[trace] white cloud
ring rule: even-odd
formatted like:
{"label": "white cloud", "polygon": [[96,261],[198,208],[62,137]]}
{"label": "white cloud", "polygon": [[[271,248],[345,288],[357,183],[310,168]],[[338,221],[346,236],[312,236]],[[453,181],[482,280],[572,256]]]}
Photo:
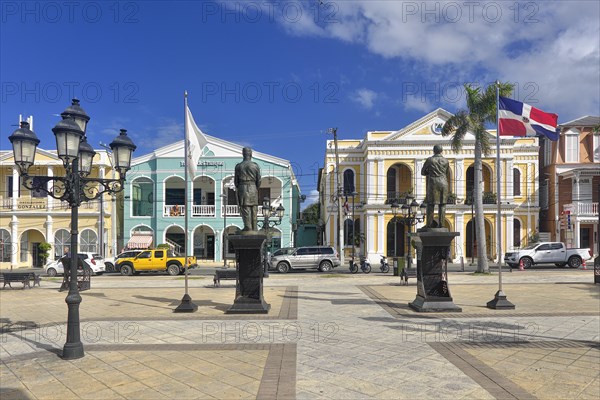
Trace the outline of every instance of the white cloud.
{"label": "white cloud", "polygon": [[351,99],[361,105],[364,108],[368,110],[372,109],[375,101],[377,97],[377,93],[372,90],[364,88],[361,88],[356,91]]}
{"label": "white cloud", "polygon": [[[299,21],[278,18],[286,31],[297,35],[325,37],[362,45],[372,53],[388,59],[398,59],[412,63],[426,81],[432,76],[438,84],[456,80],[489,82],[499,79],[518,83],[514,98],[524,101],[530,101],[543,109],[571,117],[598,113],[600,106],[600,19],[600,3],[588,1],[519,2],[460,2],[448,1],[426,2],[406,2],[366,0],[324,2],[331,5],[315,18],[314,4],[307,5]],[[366,96],[356,99],[366,108],[372,107],[373,98],[365,91]],[[405,102],[407,108],[423,109],[419,101]],[[426,109],[430,110],[437,106],[432,104]]]}

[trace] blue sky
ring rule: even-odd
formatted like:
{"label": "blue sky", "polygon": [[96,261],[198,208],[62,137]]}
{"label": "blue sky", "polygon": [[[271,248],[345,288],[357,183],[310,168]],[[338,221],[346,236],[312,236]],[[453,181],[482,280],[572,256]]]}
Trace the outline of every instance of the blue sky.
{"label": "blue sky", "polygon": [[362,138],[367,130],[397,130],[440,106],[452,112],[465,106],[461,85],[466,82],[484,85],[497,79],[516,83],[515,98],[558,115],[560,123],[585,115],[600,115],[600,9],[597,1],[502,2],[294,1],[224,1],[220,2],[162,1],[0,2],[0,149],[10,149],[9,137],[20,114],[34,116],[34,128],[44,149],[56,148],[51,130],[74,94],[91,117],[87,139],[97,149],[100,142],[110,143],[120,128],[126,128],[138,146],[137,156],[183,137],[183,90],[189,91],[189,104],[197,124],[209,135],[250,146],[259,151],[293,161],[303,194],[315,193],[318,169],[323,163],[327,127],[337,127],[340,139]]}

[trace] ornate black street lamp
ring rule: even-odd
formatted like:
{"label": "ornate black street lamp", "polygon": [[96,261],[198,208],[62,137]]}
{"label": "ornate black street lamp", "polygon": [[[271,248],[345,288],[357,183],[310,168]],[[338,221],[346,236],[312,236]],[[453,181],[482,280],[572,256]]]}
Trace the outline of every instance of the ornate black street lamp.
{"label": "ornate black street lamp", "polygon": [[30,176],[28,170],[34,163],[36,148],[40,141],[27,122],[21,122],[20,127],[8,138],[13,146],[14,162],[19,170],[23,186],[32,191],[41,191],[54,198],[67,202],[71,208],[71,237],[69,271],[69,290],[66,300],[68,307],[67,339],[63,349],[62,358],[68,360],[84,357],[84,350],[80,338],[80,329],[79,306],[82,301],[77,284],[77,272],[78,208],[81,203],[95,199],[105,192],[113,194],[122,191],[126,173],[130,168],[132,153],[136,147],[123,128],[110,145],[113,155],[114,169],[120,173],[120,179],[110,179],[88,178],[92,168],[93,159],[96,153],[87,142],[85,134],[87,125],[90,118],[79,105],[79,100],[73,99],[72,104],[61,115],[62,119],[52,130],[56,139],[58,157],[62,160],[66,173],[64,177],[50,176]]}
{"label": "ornate black street lamp", "polygon": [[261,225],[261,229],[265,229],[267,233],[267,245],[265,247],[265,255],[264,259],[265,261],[264,272],[263,277],[269,277],[268,270],[268,263],[266,258],[267,250],[267,246],[270,246],[271,242],[270,233],[270,229],[276,226],[281,224],[285,209],[281,204],[277,207],[272,207],[269,198],[265,197],[263,200],[261,212],[264,220],[257,223]]}
{"label": "ornate black street lamp", "polygon": [[[412,266],[412,260],[410,240],[410,234],[412,231],[412,227],[424,221],[427,206],[424,202],[419,205],[414,198],[406,197],[406,203],[401,208],[402,216],[402,220],[405,226],[408,226],[408,231],[407,235],[408,241],[407,266],[408,267]],[[420,208],[421,216],[416,216]]]}
{"label": "ornate black street lamp", "polygon": [[[397,201],[392,202],[391,206],[394,217],[394,252],[395,262],[397,262],[396,258],[397,256],[397,223],[399,219],[405,226],[408,226],[407,239],[408,237],[408,249],[406,263],[407,268],[412,264],[412,260],[410,240],[411,227],[414,226],[424,221],[426,209],[426,205],[423,201],[420,206],[413,197],[406,197],[405,203],[400,207]],[[398,216],[398,208],[401,208],[401,217]],[[418,217],[419,208],[422,214]]]}

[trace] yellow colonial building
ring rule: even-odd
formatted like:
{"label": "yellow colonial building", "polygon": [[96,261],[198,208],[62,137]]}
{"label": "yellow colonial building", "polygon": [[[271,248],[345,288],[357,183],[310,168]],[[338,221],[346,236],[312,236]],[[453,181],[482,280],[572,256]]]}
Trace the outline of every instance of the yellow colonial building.
{"label": "yellow colonial building", "polygon": [[[475,229],[472,201],[474,182],[474,135],[467,133],[460,153],[452,152],[450,137],[441,136],[441,127],[452,114],[442,109],[438,109],[398,131],[370,131],[360,140],[338,140],[339,175],[342,197],[337,197],[336,148],[333,140],[328,141],[324,164],[319,181],[323,243],[338,247],[338,236],[347,257],[350,253],[353,231],[358,238],[357,251],[368,258],[373,265],[378,265],[381,255],[404,257],[408,250],[407,233],[423,226],[423,222],[411,227],[403,223],[401,219],[395,220],[391,204],[396,198],[401,205],[408,196],[412,196],[419,204],[424,200],[426,189],[425,178],[420,175],[424,160],[433,154],[433,146],[438,143],[444,148],[443,155],[451,162],[448,177],[450,194],[446,208],[445,226],[461,235],[455,239],[451,257],[456,261],[476,256],[477,238],[479,234]],[[485,224],[488,257],[496,259],[496,241],[497,201],[501,201],[502,249],[506,250],[525,245],[537,233],[539,208],[538,149],[537,138],[522,138],[502,137],[500,145],[501,171],[501,194],[497,194],[495,137],[491,139],[492,152],[483,159],[483,180]],[[338,212],[338,199],[343,206],[342,212]]]}
{"label": "yellow colonial building", "polygon": [[[0,150],[0,269],[23,267],[43,267],[38,244],[45,242],[51,244],[48,260],[53,260],[63,254],[65,246],[69,246],[71,213],[67,203],[53,198],[41,192],[30,191],[21,185],[18,170],[14,165],[12,150]],[[108,257],[115,254],[116,244],[116,202],[111,196],[105,195],[99,199],[82,203],[79,209],[79,251],[100,253]],[[31,176],[64,176],[65,172],[62,161],[57,156],[55,151],[49,151],[37,148],[35,163],[29,170]],[[113,178],[111,164],[106,151],[97,149],[90,177]]]}

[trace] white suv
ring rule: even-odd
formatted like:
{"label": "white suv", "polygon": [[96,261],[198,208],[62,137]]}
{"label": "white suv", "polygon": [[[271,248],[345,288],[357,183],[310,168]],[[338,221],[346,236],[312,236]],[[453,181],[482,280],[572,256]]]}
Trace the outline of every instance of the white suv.
{"label": "white suv", "polygon": [[[78,253],[78,255],[83,261],[92,271],[94,275],[102,275],[105,271],[105,266],[102,258],[100,254],[88,252],[83,253]],[[48,263],[45,267],[45,271],[48,276],[52,277],[58,274],[64,274],[64,268],[60,260]]]}

